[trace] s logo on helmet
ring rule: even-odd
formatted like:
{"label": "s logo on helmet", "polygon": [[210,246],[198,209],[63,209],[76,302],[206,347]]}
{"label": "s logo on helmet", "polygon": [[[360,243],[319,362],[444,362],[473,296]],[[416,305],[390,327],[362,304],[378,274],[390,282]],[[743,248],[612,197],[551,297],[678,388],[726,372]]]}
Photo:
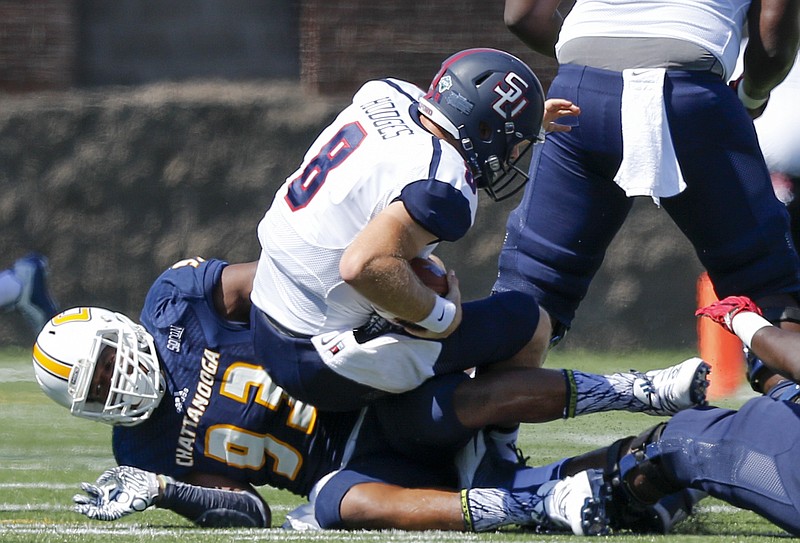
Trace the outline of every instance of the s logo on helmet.
{"label": "s logo on helmet", "polygon": [[[524,96],[524,91],[530,86],[527,82],[519,76],[513,72],[509,72],[505,77],[503,82],[498,83],[493,90],[501,97],[493,103],[492,107],[501,117],[506,118],[506,112],[505,108],[506,104],[511,104],[510,117],[514,118],[528,105],[528,101]],[[508,88],[503,88],[506,84]]]}

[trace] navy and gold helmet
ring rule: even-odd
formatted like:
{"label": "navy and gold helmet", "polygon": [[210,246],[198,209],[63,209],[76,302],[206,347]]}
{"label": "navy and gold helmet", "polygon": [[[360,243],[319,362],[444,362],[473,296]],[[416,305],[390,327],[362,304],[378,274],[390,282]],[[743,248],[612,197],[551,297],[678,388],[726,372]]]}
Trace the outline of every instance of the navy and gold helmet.
{"label": "navy and gold helmet", "polygon": [[528,180],[527,172],[515,166],[539,136],[544,112],[544,94],[538,78],[524,62],[509,53],[495,49],[477,48],[458,52],[445,60],[419,105],[420,111],[458,140],[461,152],[470,167],[479,187],[484,188],[494,200],[502,200],[516,193]]}

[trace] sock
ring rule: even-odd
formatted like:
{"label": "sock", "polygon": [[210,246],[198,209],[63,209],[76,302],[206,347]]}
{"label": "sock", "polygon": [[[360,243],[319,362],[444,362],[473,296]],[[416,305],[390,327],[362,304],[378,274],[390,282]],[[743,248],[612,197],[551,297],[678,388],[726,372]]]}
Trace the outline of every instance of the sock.
{"label": "sock", "polygon": [[462,510],[467,531],[482,532],[494,530],[500,527],[513,524],[522,525],[528,525],[541,522],[545,517],[543,498],[540,494],[547,494],[539,491],[556,484],[553,480],[542,485],[533,487],[529,490],[512,492],[507,490],[496,488],[481,488],[465,489],[461,491]]}
{"label": "sock", "polygon": [[22,285],[11,270],[6,270],[0,273],[0,309],[11,309],[19,299],[22,292]]}
{"label": "sock", "polygon": [[500,453],[500,457],[506,460],[517,463],[521,460],[517,453],[517,449],[516,444],[519,433],[519,425],[512,427],[506,427],[492,426],[486,433],[490,440],[494,443],[496,450]]}
{"label": "sock", "polygon": [[585,373],[575,370],[568,370],[571,377],[568,381],[570,388],[570,398],[567,405],[575,405],[571,413],[569,408],[565,410],[565,418],[591,413],[619,410],[638,412],[643,411],[647,406],[633,395],[633,383],[638,378],[642,378],[638,374],[625,372],[608,375],[601,375]]}

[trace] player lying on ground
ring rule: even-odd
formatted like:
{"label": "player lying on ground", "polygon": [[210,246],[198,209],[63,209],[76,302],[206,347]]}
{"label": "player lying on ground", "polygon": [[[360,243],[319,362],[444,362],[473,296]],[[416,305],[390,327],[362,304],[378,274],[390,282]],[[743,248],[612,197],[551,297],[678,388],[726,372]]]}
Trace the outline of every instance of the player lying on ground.
{"label": "player lying on ground", "polygon": [[[800,453],[800,388],[796,383],[800,378],[800,333],[780,328],[763,317],[761,309],[747,297],[731,296],[698,310],[697,315],[710,318],[741,339],[747,349],[749,358],[748,377],[754,388],[766,394],[748,401],[738,411],[705,406],[686,410],[636,437],[618,441],[607,454],[611,464],[602,475],[604,482],[601,493],[605,498],[605,518],[597,521],[597,525],[626,526],[630,512],[647,507],[667,494],[689,488],[706,493],[738,507],[753,511],[794,535],[800,535],[800,480],[797,476],[797,458]],[[776,322],[797,323],[796,314],[791,309],[772,316]],[[586,473],[586,477],[601,477],[596,469]]]}
{"label": "player lying on ground", "polygon": [[[664,370],[603,376],[565,370],[521,368],[471,377],[461,372],[438,376],[412,392],[378,399],[365,410],[327,413],[288,397],[271,379],[253,353],[249,295],[256,263],[229,265],[217,260],[190,259],[177,264],[159,276],[146,297],[139,327],[126,317],[103,309],[85,307],[68,310],[53,318],[40,333],[34,348],[34,370],[45,393],[76,415],[113,424],[113,451],[118,465],[76,499],[78,511],[93,518],[112,520],[155,504],[173,510],[204,526],[271,526],[270,511],[253,487],[269,485],[311,498],[309,515],[292,515],[293,522],[305,522],[325,528],[371,528],[489,530],[508,524],[550,524],[583,532],[595,529],[580,520],[594,508],[597,485],[585,477],[554,482],[566,474],[559,463],[544,470],[503,464],[524,470],[525,488],[473,489],[462,498],[455,456],[477,431],[489,424],[542,421],[614,409],[665,415],[704,401],[707,365],[696,358]],[[499,448],[489,443],[495,457]]]}

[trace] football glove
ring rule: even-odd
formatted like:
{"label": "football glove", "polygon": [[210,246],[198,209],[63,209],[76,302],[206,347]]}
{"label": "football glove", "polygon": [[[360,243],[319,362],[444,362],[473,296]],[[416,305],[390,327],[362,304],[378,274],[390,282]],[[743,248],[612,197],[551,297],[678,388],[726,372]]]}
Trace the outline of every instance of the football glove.
{"label": "football glove", "polygon": [[86,494],[77,494],[72,498],[75,504],[74,511],[95,520],[112,521],[135,512],[143,511],[154,504],[159,495],[159,483],[157,475],[134,467],[126,466],[118,466],[107,470],[100,476],[94,484],[86,482],[81,483],[81,488]]}
{"label": "football glove", "polygon": [[732,328],[732,320],[735,315],[743,311],[752,312],[762,316],[762,311],[750,298],[743,296],[730,296],[697,310],[695,315],[699,317],[707,317],[719,324],[729,332],[735,333]]}

